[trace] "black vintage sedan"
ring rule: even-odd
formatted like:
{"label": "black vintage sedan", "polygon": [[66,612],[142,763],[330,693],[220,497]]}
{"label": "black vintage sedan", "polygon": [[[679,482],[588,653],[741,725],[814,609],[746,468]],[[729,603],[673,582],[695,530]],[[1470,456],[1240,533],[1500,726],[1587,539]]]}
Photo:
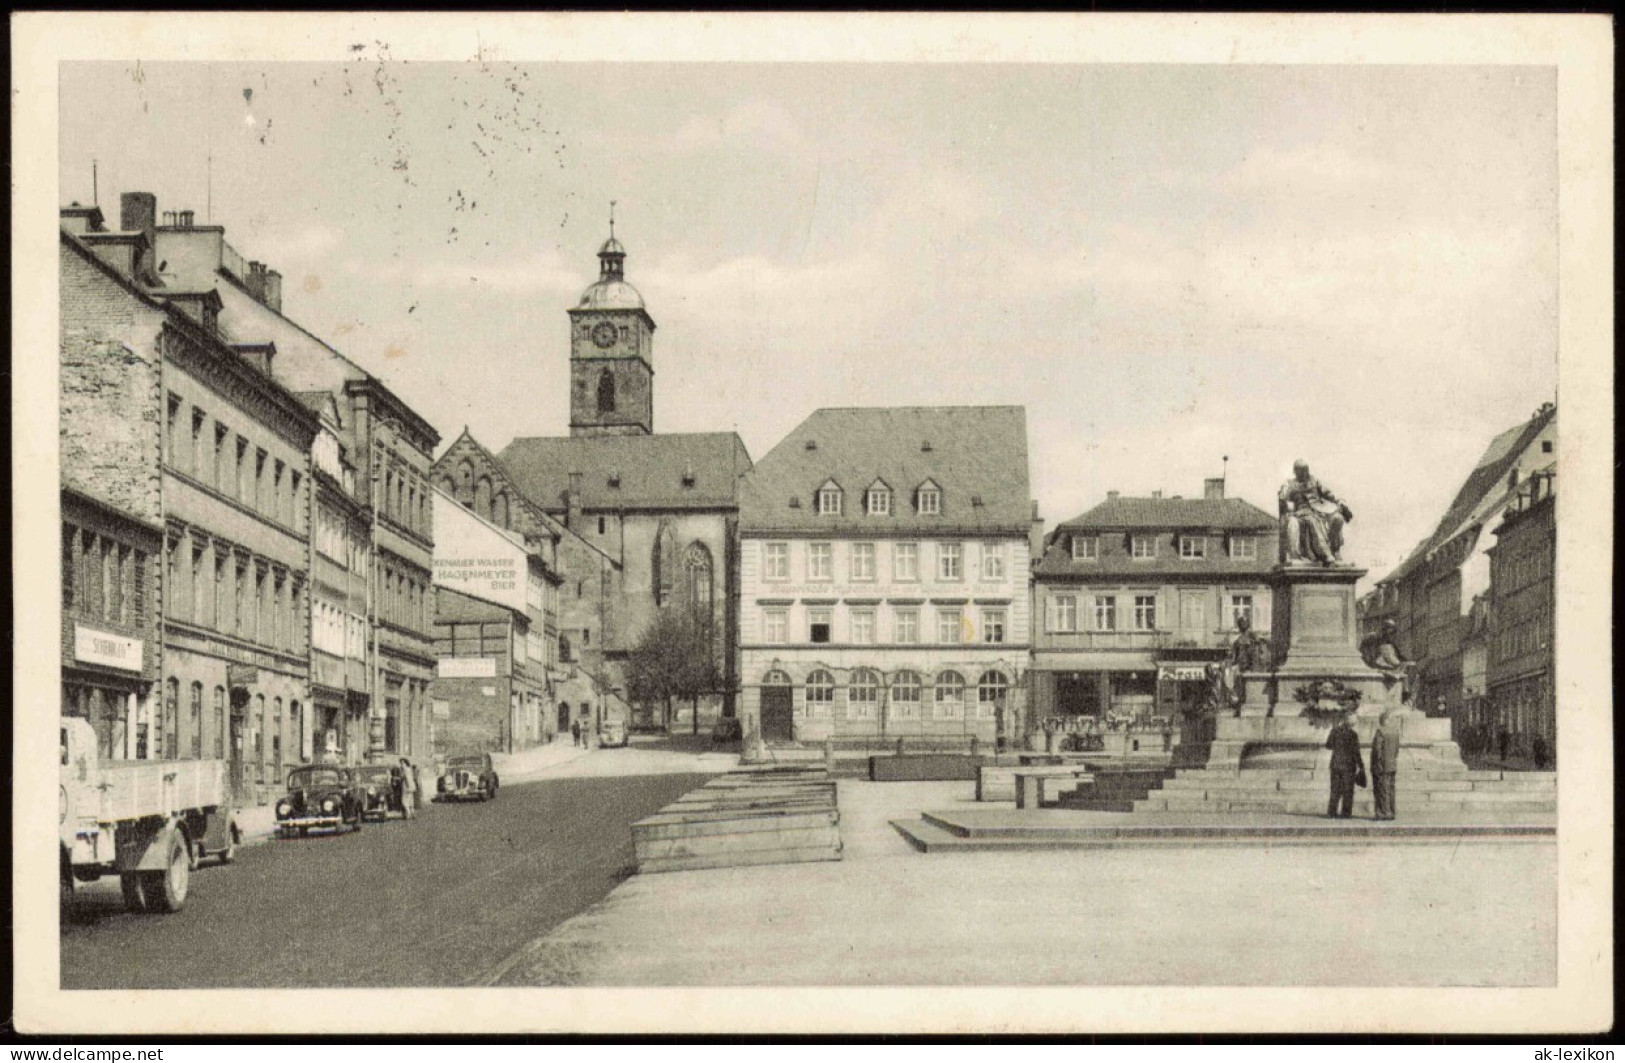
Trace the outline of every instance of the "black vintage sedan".
{"label": "black vintage sedan", "polygon": [[499,780],[489,753],[452,756],[448,761],[444,772],[438,780],[438,795],[443,800],[461,799],[490,800],[496,798]]}
{"label": "black vintage sedan", "polygon": [[278,834],[282,837],[307,834],[310,830],[353,831],[361,829],[365,805],[365,792],[357,783],[350,769],[336,766],[312,765],[294,769],[288,775],[288,793],[275,806]]}
{"label": "black vintage sedan", "polygon": [[399,813],[404,819],[405,813],[403,798],[401,770],[398,766],[387,764],[361,765],[350,770],[363,795],[363,816],[387,819],[391,813]]}

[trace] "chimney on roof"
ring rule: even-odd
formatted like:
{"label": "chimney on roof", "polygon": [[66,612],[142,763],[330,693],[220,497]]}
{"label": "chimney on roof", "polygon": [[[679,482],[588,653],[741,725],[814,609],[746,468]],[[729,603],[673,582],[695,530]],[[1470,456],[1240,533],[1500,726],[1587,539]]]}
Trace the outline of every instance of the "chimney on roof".
{"label": "chimney on roof", "polygon": [[1221,478],[1208,478],[1204,480],[1204,499],[1223,499],[1225,495],[1225,479]]}
{"label": "chimney on roof", "polygon": [[248,276],[245,281],[250,294],[258,301],[264,303],[266,271],[264,263],[251,260],[248,264]]}
{"label": "chimney on roof", "polygon": [[157,222],[156,195],[145,192],[126,192],[120,196],[120,231],[133,232],[145,232],[150,235]]}
{"label": "chimney on roof", "polygon": [[1115,500],[1119,498],[1120,492],[1117,490],[1109,490],[1107,493],[1108,500]]}
{"label": "chimney on roof", "polygon": [[1162,499],[1162,490],[1153,490],[1149,496],[1153,499]]}
{"label": "chimney on roof", "polygon": [[177,226],[183,228],[194,228],[195,211],[191,210],[184,210],[177,212]]}
{"label": "chimney on roof", "polygon": [[279,271],[267,268],[265,273],[263,304],[279,314],[282,306],[282,276]]}
{"label": "chimney on roof", "polygon": [[579,472],[570,472],[569,477],[569,485],[566,496],[566,527],[575,531],[579,526],[583,474]]}

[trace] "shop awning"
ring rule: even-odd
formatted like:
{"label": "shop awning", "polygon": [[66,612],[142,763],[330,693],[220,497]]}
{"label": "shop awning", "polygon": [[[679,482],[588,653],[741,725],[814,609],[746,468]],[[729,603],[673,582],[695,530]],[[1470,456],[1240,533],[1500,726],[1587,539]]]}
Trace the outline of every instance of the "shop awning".
{"label": "shop awning", "polygon": [[1059,672],[1110,671],[1135,671],[1155,669],[1154,650],[1139,651],[1085,651],[1035,652],[1033,666],[1035,670]]}

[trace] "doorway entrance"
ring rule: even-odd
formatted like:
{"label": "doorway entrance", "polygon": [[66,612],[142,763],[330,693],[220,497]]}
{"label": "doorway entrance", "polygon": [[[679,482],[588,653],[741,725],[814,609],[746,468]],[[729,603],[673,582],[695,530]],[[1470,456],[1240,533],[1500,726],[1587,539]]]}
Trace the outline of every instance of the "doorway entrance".
{"label": "doorway entrance", "polygon": [[761,732],[763,740],[769,742],[790,742],[793,738],[793,699],[792,688],[788,685],[762,686],[761,693]]}

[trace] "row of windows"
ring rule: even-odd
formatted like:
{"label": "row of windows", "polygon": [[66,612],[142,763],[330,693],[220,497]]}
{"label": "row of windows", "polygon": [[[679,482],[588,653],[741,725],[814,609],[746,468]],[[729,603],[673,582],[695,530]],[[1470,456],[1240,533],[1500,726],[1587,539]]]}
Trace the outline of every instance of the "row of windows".
{"label": "row of windows", "polygon": [[308,646],[305,618],[305,579],[281,566],[225,542],[213,540],[197,541],[188,536],[171,536],[166,549],[166,610],[170,617],[285,652],[303,654]]}
{"label": "row of windows", "polygon": [[383,456],[383,493],[380,509],[380,514],[424,539],[433,539],[430,490],[425,478],[399,461],[392,452],[385,450]]}
{"label": "row of windows", "polygon": [[68,523],[61,525],[63,608],[67,615],[88,620],[127,626],[142,626],[148,618],[147,552]]}
{"label": "row of windows", "polygon": [[1497,591],[1502,594],[1550,580],[1552,569],[1552,557],[1549,549],[1543,544],[1537,547],[1522,549],[1515,553],[1498,555],[1494,581],[1499,584]]}
{"label": "row of windows", "polygon": [[[890,715],[898,718],[915,718],[921,714],[922,706],[928,704],[934,719],[954,719],[962,715],[967,699],[972,699],[978,715],[991,718],[1008,697],[1010,681],[1001,671],[989,670],[981,674],[974,689],[968,690],[964,676],[955,670],[939,671],[928,686],[920,673],[906,669],[895,672],[888,678],[876,669],[861,667],[852,670],[848,681],[843,688],[831,672],[821,669],[809,673],[803,687],[803,703],[809,715],[827,715],[836,703],[838,695],[843,695],[848,717],[865,718],[873,716],[884,702]],[[793,686],[790,677],[785,672],[775,670],[763,677],[763,690]]]}
{"label": "row of windows", "polygon": [[[1152,631],[1157,629],[1157,595],[1125,596],[1124,601],[1132,600],[1132,612],[1128,618],[1119,617],[1119,595],[1086,596],[1058,594],[1050,597],[1048,631],[1055,633],[1074,633],[1082,630],[1115,631],[1120,629],[1120,620],[1131,620],[1133,630]],[[1182,596],[1180,600],[1180,628],[1199,632],[1207,627],[1205,597]],[[1243,618],[1251,625],[1256,619],[1254,594],[1234,594],[1229,596],[1229,619],[1232,626]],[[1088,628],[1080,627],[1080,622],[1091,622]]]}
{"label": "row of windows", "polygon": [[382,567],[382,592],[377,606],[379,618],[383,621],[401,627],[421,632],[429,631],[432,591],[427,580],[416,572],[400,569],[386,562]]}
{"label": "row of windows", "polygon": [[266,518],[301,533],[305,531],[305,513],[301,498],[304,485],[302,474],[240,434],[234,435],[230,428],[216,419],[211,426],[206,412],[197,406],[188,407],[177,394],[169,395],[165,461],[172,468],[243,504]]}
{"label": "row of windows", "polygon": [[[951,644],[976,642],[1002,644],[1008,640],[1008,610],[1002,607],[983,607],[978,612],[979,623],[974,625],[960,605],[938,607],[935,611],[934,643]],[[883,642],[876,608],[867,606],[845,606],[844,642],[852,644],[875,644]],[[921,610],[915,607],[889,607],[890,644],[922,644]],[[806,643],[823,644],[835,642],[834,606],[808,606],[805,611],[807,620]],[[788,607],[764,607],[762,637],[765,644],[791,643]]]}
{"label": "row of windows", "polygon": [[463,623],[442,623],[438,625],[440,636],[436,641],[437,656],[448,657],[470,657],[501,656],[507,653],[511,627],[506,623],[488,623],[467,622]]}
{"label": "row of windows", "polygon": [[1503,661],[1545,650],[1551,643],[1551,619],[1546,616],[1537,616],[1521,622],[1502,626],[1495,635],[1495,659]]}
{"label": "row of windows", "polygon": [[[1175,536],[1175,547],[1180,560],[1205,560],[1226,551],[1231,560],[1256,560],[1258,553],[1258,537],[1250,535],[1234,535],[1221,538],[1199,535],[1181,534]],[[1128,555],[1135,560],[1149,560],[1158,557],[1160,536],[1153,534],[1133,534],[1128,537]],[[1076,535],[1071,538],[1071,558],[1078,561],[1097,561],[1100,556],[1100,537],[1092,535]]]}
{"label": "row of windows", "polygon": [[[194,681],[186,688],[185,717],[181,716],[182,685],[177,678],[166,679],[164,706],[154,725],[154,746],[158,756],[167,759],[203,759],[206,748],[211,759],[227,758],[227,694],[224,687],[214,686],[205,722],[203,683]],[[283,698],[255,694],[245,708],[241,750],[232,750],[232,758],[243,760],[250,780],[263,783],[281,781],[285,755],[293,762],[301,761],[302,705],[297,699],[288,702],[285,733]]]}
{"label": "row of windows", "polygon": [[338,514],[319,507],[316,514],[315,545],[318,552],[355,573],[365,573],[368,548],[365,539],[351,528],[350,523]]}
{"label": "row of windows", "polygon": [[[862,495],[863,512],[870,516],[891,516],[894,511],[893,489],[882,481],[877,479]],[[844,512],[845,493],[838,483],[827,481],[815,494],[816,512],[820,515],[839,516]],[[942,490],[934,482],[927,480],[914,491],[914,509],[916,514],[929,516],[940,515],[942,510]]]}
{"label": "row of windows", "polygon": [[[914,542],[890,543],[890,571],[892,581],[911,582],[920,580],[921,544]],[[849,543],[847,578],[855,582],[871,582],[877,580],[879,544],[871,542]],[[961,581],[965,579],[965,545],[957,542],[934,543],[934,571],[939,581]],[[830,542],[808,542],[805,553],[805,579],[809,581],[832,581],[835,575],[834,544]],[[786,542],[767,542],[762,544],[762,579],[767,582],[786,582],[790,580],[790,544]],[[1006,543],[985,542],[980,545],[979,564],[975,572],[983,581],[1003,581],[1009,574]]]}
{"label": "row of windows", "polygon": [[346,657],[357,660],[366,660],[366,639],[367,629],[365,619],[329,603],[318,600],[313,603],[312,623],[314,648],[338,657]]}

